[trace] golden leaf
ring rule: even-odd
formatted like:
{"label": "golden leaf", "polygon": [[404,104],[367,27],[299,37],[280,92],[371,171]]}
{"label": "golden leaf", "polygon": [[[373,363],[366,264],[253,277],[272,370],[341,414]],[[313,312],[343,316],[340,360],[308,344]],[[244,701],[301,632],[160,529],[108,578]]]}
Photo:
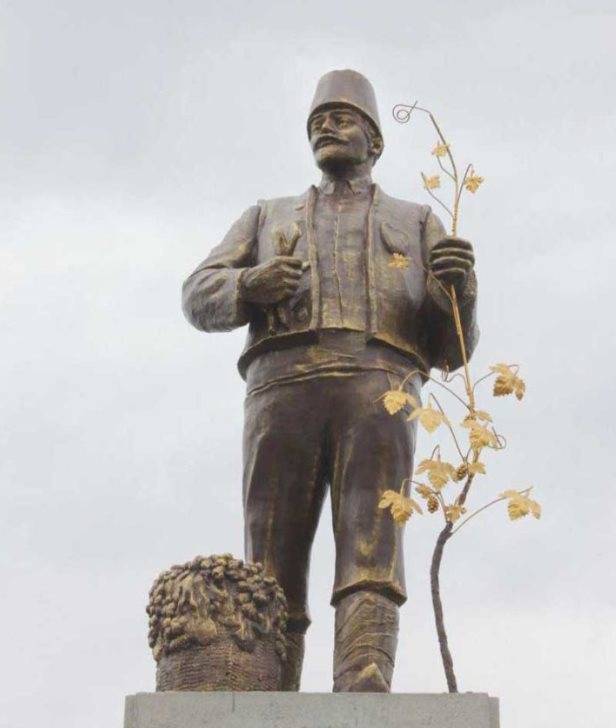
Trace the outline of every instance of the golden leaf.
{"label": "golden leaf", "polygon": [[454,523],[466,512],[466,508],[460,505],[454,504],[445,508],[445,516],[447,521]]}
{"label": "golden leaf", "polygon": [[391,490],[387,490],[382,495],[379,504],[379,509],[390,509],[392,517],[397,524],[402,525],[409,519],[414,511],[421,514],[422,510],[419,504],[411,498],[403,496],[401,493]]}
{"label": "golden leaf", "polygon": [[430,405],[427,407],[416,407],[407,419],[411,420],[418,419],[421,425],[430,433],[434,432],[438,427],[441,424],[447,421],[445,416],[441,412],[434,409]]}
{"label": "golden leaf", "polygon": [[517,367],[514,365],[509,365],[501,363],[490,367],[490,370],[498,374],[497,378],[495,379],[493,391],[494,396],[502,396],[514,393],[518,400],[522,399],[526,390],[525,382],[517,375]]}
{"label": "golden leaf", "polygon": [[415,489],[416,491],[422,498],[427,499],[435,495],[431,488],[424,484],[418,484]]}
{"label": "golden leaf", "polygon": [[485,465],[479,461],[468,464],[468,474],[486,474]]}
{"label": "golden leaf", "polygon": [[475,193],[484,180],[484,178],[479,176],[475,174],[474,170],[472,170],[470,175],[467,178],[464,185],[466,189],[472,193]]}
{"label": "golden leaf", "polygon": [[477,452],[484,447],[498,448],[499,446],[498,440],[495,434],[479,423],[475,420],[468,418],[462,422],[462,426],[469,430],[469,441],[472,449]]}
{"label": "golden leaf", "polygon": [[439,175],[427,176],[425,174],[421,173],[425,188],[429,190],[439,188],[440,186],[440,179]]}
{"label": "golden leaf", "polygon": [[526,385],[524,381],[520,378],[516,378],[516,381],[514,389],[515,395],[518,400],[522,399],[525,393],[526,389]]}
{"label": "golden leaf", "polygon": [[409,394],[402,390],[397,389],[387,391],[383,396],[383,405],[390,415],[394,415],[407,405],[416,406],[417,404],[416,400]]}
{"label": "golden leaf", "polygon": [[449,144],[445,144],[440,142],[438,142],[432,150],[431,154],[438,157],[442,157],[447,155],[449,147]]}
{"label": "golden leaf", "polygon": [[482,421],[491,422],[492,422],[492,418],[490,414],[486,411],[480,410],[474,410],[474,417]]}
{"label": "golden leaf", "polygon": [[435,488],[440,489],[454,476],[456,471],[453,465],[447,462],[444,462],[439,459],[426,459],[422,461],[416,469],[416,473],[419,474],[426,472],[428,473],[428,479]]}
{"label": "golden leaf", "polygon": [[409,267],[411,262],[409,257],[400,253],[393,253],[392,257],[388,264],[389,267],[397,269],[405,269]]}
{"label": "golden leaf", "polygon": [[512,490],[505,490],[500,496],[508,499],[508,512],[510,520],[517,520],[529,514],[538,519],[541,517],[541,507],[538,502],[530,498],[523,492]]}

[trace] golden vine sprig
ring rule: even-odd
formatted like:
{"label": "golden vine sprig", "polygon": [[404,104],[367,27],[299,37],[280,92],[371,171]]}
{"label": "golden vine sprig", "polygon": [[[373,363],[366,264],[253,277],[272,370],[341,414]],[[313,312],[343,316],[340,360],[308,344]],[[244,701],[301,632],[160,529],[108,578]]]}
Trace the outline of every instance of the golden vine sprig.
{"label": "golden vine sprig", "polygon": [[[456,694],[458,687],[444,620],[444,613],[440,590],[440,572],[445,546],[453,535],[480,513],[499,502],[506,501],[509,518],[514,521],[531,514],[535,518],[541,517],[541,506],[529,496],[531,488],[507,491],[466,516],[466,503],[474,478],[486,475],[486,467],[481,458],[486,450],[502,450],[507,441],[495,430],[490,413],[476,408],[476,386],[494,376],[493,395],[499,397],[513,394],[519,401],[524,397],[526,387],[515,364],[500,363],[491,367],[489,372],[473,383],[471,379],[456,290],[452,284],[448,289],[429,270],[425,270],[432,282],[437,283],[450,302],[464,373],[444,372],[441,381],[433,379],[424,371],[423,376],[437,384],[463,404],[468,412],[461,423],[469,447],[463,446],[437,397],[432,393],[428,396],[427,406],[423,407],[404,388],[406,381],[418,371],[409,372],[397,389],[386,392],[382,397],[383,405],[391,416],[400,416],[403,410],[408,412],[408,419],[418,421],[430,434],[443,425],[447,427],[461,461],[457,465],[442,460],[440,446],[434,447],[429,458],[422,461],[413,473],[402,482],[398,491],[388,490],[382,494],[379,504],[380,509],[389,509],[395,522],[401,526],[415,513],[423,513],[421,505],[406,492],[413,489],[425,503],[429,513],[442,512],[445,522],[436,540],[430,567],[430,586],[438,641],[449,692]],[[460,177],[451,148],[433,114],[415,105],[399,105],[392,111],[399,122],[407,122],[415,109],[428,115],[438,137],[432,152],[442,172],[453,186],[453,201],[449,207],[433,190],[441,188],[440,175],[421,174],[426,191],[451,216],[451,236],[457,235],[461,197],[464,191],[475,193],[483,181],[469,164]],[[412,263],[409,257],[395,253],[389,264],[392,268],[404,270]],[[450,482],[462,486],[454,498],[448,497],[446,488]],[[462,379],[466,399],[454,392],[453,385]],[[413,479],[424,475],[424,482]]]}
{"label": "golden vine sprig", "polygon": [[[490,413],[462,400],[451,385],[429,378],[467,406],[468,413],[459,425],[465,432],[467,444],[463,444],[462,436],[457,434],[439,399],[431,392],[424,407],[404,389],[409,374],[397,388],[387,391],[381,397],[383,405],[389,414],[393,416],[403,412],[409,421],[416,420],[430,435],[443,425],[448,431],[460,459],[457,464],[442,460],[440,444],[434,448],[430,457],[421,461],[412,475],[403,481],[398,491],[388,490],[383,493],[379,505],[383,509],[389,508],[395,521],[400,524],[405,522],[415,513],[423,513],[422,505],[405,492],[410,487],[425,501],[428,512],[433,513],[440,511],[447,522],[455,523],[466,514],[466,502],[471,485],[477,475],[487,475],[485,463],[480,459],[483,453],[490,450],[502,450],[505,446],[504,438],[495,428]],[[490,372],[472,384],[473,393],[479,383],[493,377],[492,394],[497,397],[513,395],[520,401],[525,394],[525,384],[519,375],[519,365],[500,363],[490,367]],[[497,498],[470,514],[455,528],[454,533],[468,520],[492,505],[507,500],[509,518],[514,521],[529,514],[539,519],[541,512],[540,504],[529,498],[530,487],[522,490],[506,490]],[[453,499],[447,499],[445,489],[449,483],[462,485],[461,490]],[[424,476],[428,482],[419,481],[413,476]],[[411,376],[419,371],[413,370]]]}
{"label": "golden vine sprig", "polygon": [[[499,450],[505,448],[505,440],[494,428],[491,415],[487,411],[476,409],[476,385],[494,376],[493,396],[515,395],[519,401],[523,398],[526,389],[524,381],[520,378],[518,365],[501,363],[491,366],[489,372],[473,383],[471,379],[455,287],[448,289],[435,279],[450,301],[463,364],[463,375],[445,373],[442,381],[435,380],[425,372],[420,373],[427,379],[439,385],[466,407],[467,413],[460,426],[465,429],[469,447],[463,446],[437,397],[431,393],[424,408],[404,388],[407,381],[420,370],[412,370],[396,389],[390,390],[382,396],[383,405],[392,417],[402,410],[410,410],[408,420],[417,420],[430,434],[443,424],[450,434],[460,459],[457,465],[441,460],[440,448],[435,448],[431,457],[420,463],[415,474],[427,476],[429,484],[417,481],[410,475],[401,485],[399,491],[389,490],[384,492],[378,507],[390,509],[395,521],[402,524],[414,513],[423,513],[420,504],[404,492],[407,486],[415,486],[415,490],[426,502],[427,510],[431,513],[441,511],[447,523],[454,524],[466,513],[466,500],[475,476],[486,474],[486,468],[480,457],[485,449]],[[475,193],[484,180],[476,174],[472,164],[467,165],[461,177],[450,144],[433,114],[415,103],[411,106],[398,105],[394,110],[394,117],[401,122],[408,122],[414,110],[427,114],[439,138],[431,152],[441,169],[453,186],[453,200],[450,207],[432,191],[441,187],[441,176],[421,174],[426,190],[451,217],[451,235],[457,235],[461,198],[464,190]],[[455,531],[479,512],[503,500],[509,500],[508,512],[512,520],[531,514],[538,518],[541,513],[539,504],[528,497],[529,489],[519,491],[507,490],[496,499],[471,514],[456,527]],[[463,483],[460,493],[447,504],[442,491],[448,482]],[[402,270],[408,267],[409,259],[399,254],[393,254],[390,266]],[[466,399],[457,394],[451,385],[454,378],[463,379]]]}
{"label": "golden vine sprig", "polygon": [[425,188],[429,195],[444,209],[451,219],[451,233],[454,237],[457,233],[461,198],[465,190],[474,194],[484,181],[483,177],[477,175],[472,164],[467,164],[461,177],[451,149],[451,145],[445,137],[441,127],[430,110],[418,106],[416,101],[412,106],[400,105],[394,107],[393,114],[397,121],[405,123],[410,120],[412,112],[417,111],[427,114],[437,134],[438,139],[431,151],[441,171],[453,185],[453,193],[451,205],[446,203],[433,191],[441,187],[441,178],[439,174],[426,175],[423,171],[420,174]]}

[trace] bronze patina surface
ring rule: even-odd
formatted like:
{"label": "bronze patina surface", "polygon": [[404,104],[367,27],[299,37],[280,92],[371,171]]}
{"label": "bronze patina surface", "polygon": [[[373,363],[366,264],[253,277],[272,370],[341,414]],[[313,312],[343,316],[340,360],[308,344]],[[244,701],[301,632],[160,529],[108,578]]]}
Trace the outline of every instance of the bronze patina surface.
{"label": "bronze patina surface", "polygon": [[[331,489],[337,568],[331,601],[336,606],[336,642],[334,660],[334,691],[389,691],[395,656],[399,605],[406,601],[401,530],[377,505],[382,491],[396,488],[412,473],[415,431],[403,414],[387,415],[378,398],[415,368],[406,386],[417,399],[424,375],[433,367],[452,370],[462,365],[450,304],[439,284],[455,286],[469,356],[477,341],[474,259],[471,243],[446,235],[442,224],[430,207],[390,197],[372,182],[371,171],[384,146],[374,92],[368,80],[354,71],[331,71],[320,80],[308,117],[308,137],[323,180],[302,194],[260,201],[243,213],[224,238],[183,285],[183,307],[188,320],[201,331],[224,331],[248,324],[248,340],[238,366],[247,383],[244,440],[244,497],[246,558],[262,562],[266,571],[277,578],[288,599],[290,646],[284,689],[299,689],[304,634],[308,626],[307,583],[311,547],[327,488]],[[393,265],[395,253],[405,266]]]}

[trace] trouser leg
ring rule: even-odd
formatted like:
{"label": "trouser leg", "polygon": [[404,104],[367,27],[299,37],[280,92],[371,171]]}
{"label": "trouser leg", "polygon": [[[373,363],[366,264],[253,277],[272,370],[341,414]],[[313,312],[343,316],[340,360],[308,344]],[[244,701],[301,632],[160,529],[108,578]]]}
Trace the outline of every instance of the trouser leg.
{"label": "trouser leg", "polygon": [[[364,372],[351,380],[340,382],[332,405],[333,417],[331,427],[332,451],[330,471],[334,534],[336,547],[336,571],[332,601],[335,605],[341,598],[360,589],[366,589],[384,594],[400,605],[406,600],[403,545],[404,528],[394,522],[389,512],[378,507],[383,492],[390,489],[399,490],[406,479],[404,491],[408,492],[408,478],[412,475],[415,426],[407,421],[404,411],[391,416],[382,405],[381,395],[394,384],[385,372]],[[416,391],[409,389],[416,396]]]}
{"label": "trouser leg", "polygon": [[382,493],[387,489],[399,490],[403,481],[411,475],[413,467],[414,429],[402,412],[392,416],[387,413],[379,398],[392,384],[387,374],[380,372],[365,372],[347,383],[341,381],[333,408],[331,481],[334,530],[336,549],[336,574],[332,602],[336,607],[336,641],[334,665],[334,691],[389,691],[394,664],[398,629],[398,606],[406,600],[403,552],[403,528],[395,524],[389,513],[377,507]]}
{"label": "trouser leg", "polygon": [[336,607],[334,666],[334,692],[389,692],[393,673],[398,635],[398,606],[388,598],[375,592],[361,590],[343,598]]}
{"label": "trouser leg", "polygon": [[248,560],[262,563],[266,572],[277,579],[284,591],[288,602],[288,657],[284,669],[283,690],[299,690],[304,647],[304,634],[310,622],[307,603],[307,584],[310,553],[325,492],[323,464],[322,431],[327,409],[323,404],[317,380],[277,386],[248,396],[245,403],[244,466],[245,555]]}

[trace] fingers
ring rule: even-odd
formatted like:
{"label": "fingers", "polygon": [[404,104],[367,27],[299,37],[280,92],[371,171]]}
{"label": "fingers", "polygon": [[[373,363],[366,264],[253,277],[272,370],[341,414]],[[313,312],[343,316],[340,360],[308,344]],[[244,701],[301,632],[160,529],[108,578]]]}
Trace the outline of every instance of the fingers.
{"label": "fingers", "polygon": [[301,278],[303,272],[301,268],[293,267],[286,265],[282,265],[279,269],[279,271],[283,277],[288,278],[295,281]]}
{"label": "fingers", "polygon": [[433,259],[431,261],[430,267],[433,273],[435,273],[446,270],[459,268],[463,270],[467,273],[472,269],[474,261],[470,259],[459,256],[450,256],[452,255]]}
{"label": "fingers", "polygon": [[287,256],[278,256],[270,261],[270,268],[278,275],[295,280],[299,279],[303,272],[303,261],[298,258]]}
{"label": "fingers", "polygon": [[475,259],[471,243],[462,239],[449,236],[438,242],[430,252],[430,269],[437,279],[443,282],[458,286],[463,285],[474,265]]}
{"label": "fingers", "polygon": [[461,248],[446,247],[436,250],[432,250],[430,254],[430,261],[433,262],[451,257],[468,261],[472,266],[475,262],[475,257],[473,251]]}
{"label": "fingers", "polygon": [[458,250],[466,250],[472,252],[473,248],[472,244],[469,241],[456,237],[449,236],[444,238],[434,245],[431,252],[442,250],[444,248],[454,248]]}
{"label": "fingers", "polygon": [[293,268],[299,268],[301,269],[303,262],[301,259],[291,256],[278,256],[273,259],[277,264],[283,265],[287,265]]}

